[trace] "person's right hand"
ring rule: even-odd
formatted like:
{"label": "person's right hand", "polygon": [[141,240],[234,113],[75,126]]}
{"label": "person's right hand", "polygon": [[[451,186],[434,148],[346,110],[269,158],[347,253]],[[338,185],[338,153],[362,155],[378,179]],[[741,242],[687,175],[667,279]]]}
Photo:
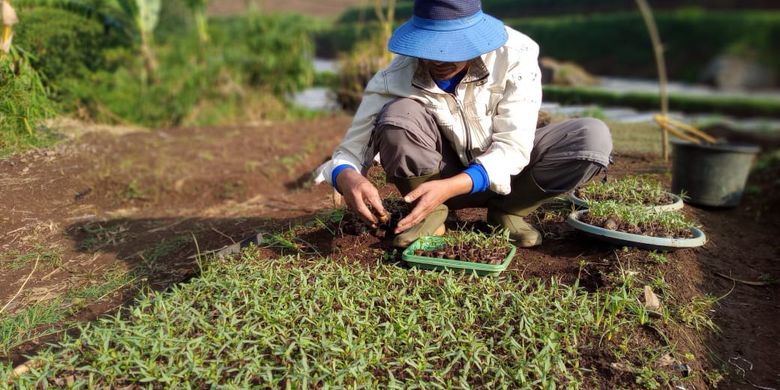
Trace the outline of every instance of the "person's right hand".
{"label": "person's right hand", "polygon": [[[353,169],[344,169],[336,178],[337,186],[340,190],[348,207],[352,210],[356,212],[366,221],[370,223],[375,228],[380,219],[387,218],[387,213],[382,204],[377,188],[361,174],[357,171]],[[371,205],[371,211],[366,205]]]}

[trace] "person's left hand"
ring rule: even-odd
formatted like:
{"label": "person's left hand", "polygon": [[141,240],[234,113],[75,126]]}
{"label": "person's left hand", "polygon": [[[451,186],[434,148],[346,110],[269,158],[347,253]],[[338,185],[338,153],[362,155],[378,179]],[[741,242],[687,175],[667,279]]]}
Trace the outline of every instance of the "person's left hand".
{"label": "person's left hand", "polygon": [[422,184],[404,197],[404,202],[411,203],[418,201],[412,212],[398,222],[395,233],[398,234],[418,224],[426,217],[437,207],[453,197],[462,194],[470,192],[472,184],[471,178],[467,175],[463,173],[447,179],[430,181]]}

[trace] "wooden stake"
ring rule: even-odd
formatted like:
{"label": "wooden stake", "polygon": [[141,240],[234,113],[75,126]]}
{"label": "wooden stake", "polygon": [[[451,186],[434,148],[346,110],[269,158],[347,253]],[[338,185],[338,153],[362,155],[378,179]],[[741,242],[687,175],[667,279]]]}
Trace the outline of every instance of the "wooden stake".
{"label": "wooden stake", "polygon": [[[635,0],[638,6],[642,15],[650,36],[655,56],[659,80],[659,92],[661,107],[661,115],[668,118],[668,83],[666,67],[665,63],[664,50],[656,24],[654,20],[652,11],[646,0]],[[664,129],[662,135],[662,153],[665,161],[668,161],[669,155],[668,145],[669,145],[668,131]]]}

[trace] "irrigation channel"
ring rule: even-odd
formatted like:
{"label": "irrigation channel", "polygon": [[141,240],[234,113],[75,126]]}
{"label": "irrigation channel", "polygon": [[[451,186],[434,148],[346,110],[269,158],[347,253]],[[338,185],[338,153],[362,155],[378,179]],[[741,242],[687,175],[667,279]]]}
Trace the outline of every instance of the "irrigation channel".
{"label": "irrigation channel", "polygon": [[[743,118],[738,119],[725,115],[685,113],[672,110],[670,115],[680,120],[700,126],[721,125],[739,132],[758,134],[766,137],[780,139],[780,119],[763,117]],[[554,114],[570,116],[594,116],[616,122],[631,123],[653,122],[656,111],[644,111],[626,107],[587,105],[563,105],[552,102],[544,102],[541,110]],[[754,92],[740,91],[722,91],[708,86],[675,82],[669,84],[669,92],[693,96],[756,97],[780,100],[780,90],[770,90]],[[338,111],[338,104],[328,87],[312,87],[294,95],[292,101],[297,105],[307,109],[319,111]],[[651,80],[620,78],[604,76],[598,76],[599,84],[594,88],[612,92],[657,93],[658,83]],[[318,58],[314,60],[315,72],[324,72],[337,73],[338,69],[336,61],[328,59]]]}

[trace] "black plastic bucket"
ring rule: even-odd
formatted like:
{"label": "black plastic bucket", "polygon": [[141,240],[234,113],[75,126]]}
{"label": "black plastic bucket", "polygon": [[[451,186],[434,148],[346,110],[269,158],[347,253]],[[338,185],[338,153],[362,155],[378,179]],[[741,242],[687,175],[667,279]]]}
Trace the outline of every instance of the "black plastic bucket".
{"label": "black plastic bucket", "polygon": [[686,202],[704,206],[725,207],[733,207],[739,205],[755,155],[761,150],[755,145],[735,144],[699,145],[683,141],[673,140],[673,155],[672,192],[677,193],[685,192]]}

